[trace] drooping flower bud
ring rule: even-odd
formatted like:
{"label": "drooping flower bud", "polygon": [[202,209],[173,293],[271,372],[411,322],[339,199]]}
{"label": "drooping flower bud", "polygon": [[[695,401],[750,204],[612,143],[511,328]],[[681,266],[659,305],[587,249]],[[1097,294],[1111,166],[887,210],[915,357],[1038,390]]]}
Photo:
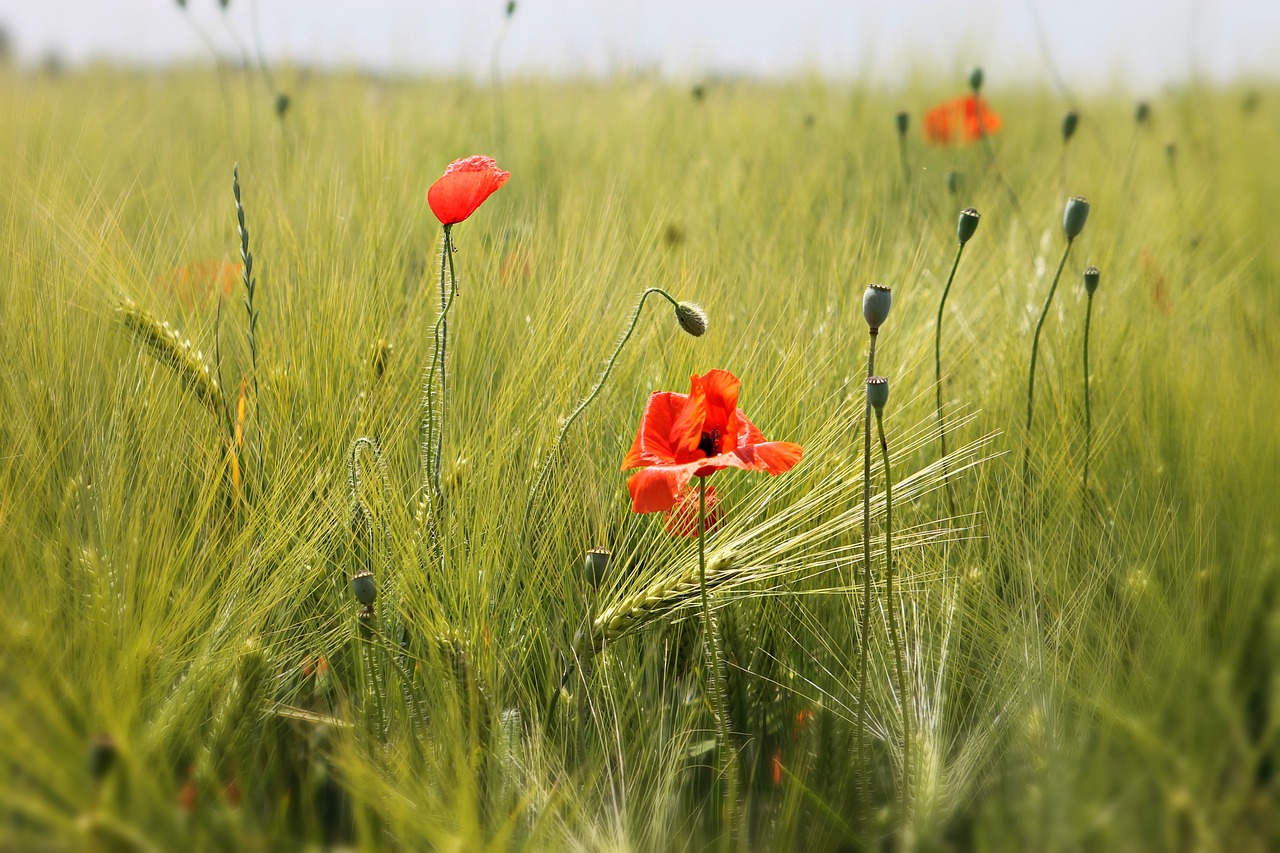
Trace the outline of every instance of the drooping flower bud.
{"label": "drooping flower bud", "polygon": [[1088,201],[1081,197],[1072,197],[1067,202],[1064,213],[1063,225],[1065,234],[1068,240],[1073,240],[1082,232],[1089,214],[1090,206]]}
{"label": "drooping flower bud", "polygon": [[584,567],[586,578],[592,588],[598,588],[603,581],[605,577],[611,556],[610,550],[606,548],[591,548],[586,553]]}
{"label": "drooping flower bud", "polygon": [[867,400],[877,413],[882,412],[884,407],[887,403],[889,395],[889,383],[886,377],[874,376],[866,379],[866,386]]}
{"label": "drooping flower bud", "polygon": [[970,240],[976,231],[980,218],[979,212],[973,207],[963,209],[960,213],[957,228],[957,233],[960,245],[964,245]]}
{"label": "drooping flower bud", "polygon": [[878,332],[879,328],[888,317],[892,303],[892,292],[891,288],[876,284],[869,284],[864,292],[863,305],[864,316],[873,334]]}
{"label": "drooping flower bud", "polygon": [[1068,142],[1073,136],[1078,128],[1079,116],[1076,110],[1070,109],[1064,116],[1062,124],[1062,133],[1064,143]]}
{"label": "drooping flower bud", "polygon": [[366,569],[353,576],[350,583],[353,594],[361,605],[372,605],[377,598],[377,588],[375,578],[372,572]]}
{"label": "drooping flower bud", "polygon": [[700,337],[707,331],[708,319],[706,312],[697,303],[683,301],[678,303],[675,309],[675,315],[682,329],[693,337]]}
{"label": "drooping flower bud", "polygon": [[1095,292],[1098,286],[1100,278],[1100,272],[1097,266],[1091,265],[1084,270],[1083,277],[1087,293],[1091,295]]}
{"label": "drooping flower bud", "polygon": [[984,74],[983,70],[980,66],[973,69],[969,77],[969,86],[975,93],[982,89],[984,81]]}
{"label": "drooping flower bud", "polygon": [[908,131],[909,125],[909,116],[908,112],[904,110],[897,113],[895,118],[897,130],[900,137],[905,137]]}

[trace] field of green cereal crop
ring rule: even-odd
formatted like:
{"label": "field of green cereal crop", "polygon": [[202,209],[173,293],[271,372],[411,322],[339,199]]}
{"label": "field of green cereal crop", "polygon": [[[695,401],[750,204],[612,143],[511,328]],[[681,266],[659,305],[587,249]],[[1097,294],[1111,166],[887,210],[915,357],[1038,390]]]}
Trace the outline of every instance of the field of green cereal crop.
{"label": "field of green cereal crop", "polygon": [[[1064,143],[1065,102],[1050,92],[987,86],[976,126],[958,110],[952,145],[938,144],[938,105],[970,93],[969,80],[929,79],[894,97],[836,83],[715,81],[696,89],[639,77],[596,83],[510,81],[501,94],[463,82],[275,72],[293,98],[281,116],[255,79],[232,70],[84,71],[55,77],[0,70],[0,816],[0,849],[155,850],[344,846],[373,849],[1265,849],[1276,843],[1280,708],[1280,401],[1279,105],[1269,90],[1173,89],[1137,112],[1127,97],[1086,99]],[[884,408],[868,404],[869,283],[892,289],[873,350]],[[427,194],[437,180],[459,222],[444,230]],[[496,159],[451,176],[490,184],[450,185],[449,163],[474,154]]]}

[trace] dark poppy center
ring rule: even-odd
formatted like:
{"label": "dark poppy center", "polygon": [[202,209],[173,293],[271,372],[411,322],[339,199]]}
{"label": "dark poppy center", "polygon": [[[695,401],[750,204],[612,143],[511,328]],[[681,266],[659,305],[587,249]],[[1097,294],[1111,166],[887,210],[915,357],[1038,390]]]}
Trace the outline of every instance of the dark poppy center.
{"label": "dark poppy center", "polygon": [[711,431],[702,433],[698,448],[707,457],[719,455],[722,451],[723,442],[721,433],[719,428],[713,428]]}

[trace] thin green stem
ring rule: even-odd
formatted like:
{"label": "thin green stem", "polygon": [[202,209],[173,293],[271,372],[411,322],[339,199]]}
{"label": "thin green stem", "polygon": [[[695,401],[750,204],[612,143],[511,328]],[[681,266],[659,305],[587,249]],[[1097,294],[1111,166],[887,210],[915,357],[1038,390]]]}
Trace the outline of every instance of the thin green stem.
{"label": "thin green stem", "polygon": [[957,252],[939,304],[935,332],[935,368],[936,406],[941,454],[943,478],[947,496],[950,517],[955,517],[956,511],[954,496],[947,467],[946,427],[944,418],[942,373],[940,360],[942,327],[945,304],[955,276],[965,245],[959,242]]}
{"label": "thin green stem", "polygon": [[1030,453],[1036,365],[1041,331],[1047,317],[1053,297],[1072,245],[1073,241],[1069,238],[1034,332],[1029,375],[1027,402],[1026,439],[1024,450],[1023,480],[1025,488],[1030,489]]}
{"label": "thin green stem", "polygon": [[444,229],[444,249],[448,264],[450,285],[447,301],[442,290],[442,303],[440,343],[440,428],[436,436],[436,443],[433,478],[433,487],[438,496],[440,492],[439,482],[444,432],[446,428],[446,383],[447,371],[446,364],[448,333],[448,313],[456,297],[457,285],[453,259],[453,247],[451,237],[451,226],[446,225]]}
{"label": "thin green stem", "polygon": [[[871,441],[871,421],[872,407],[868,398],[865,405],[864,436],[863,531],[863,562],[862,611],[860,619],[859,646],[859,682],[858,733],[856,748],[857,773],[860,781],[858,794],[860,801],[858,820],[860,824],[864,821],[869,802],[870,777],[867,765],[867,680],[870,610],[871,566],[870,519]],[[868,358],[867,379],[873,375],[875,350],[878,328],[871,331]]]}
{"label": "thin green stem", "polygon": [[[434,411],[435,385],[435,373],[440,357],[441,348],[440,331],[444,304],[433,331],[433,355],[424,382],[423,396],[425,412],[422,431],[423,437],[422,457],[423,483],[424,493],[431,485],[432,479],[435,424]],[[445,294],[446,256],[448,245],[446,241],[445,250],[441,252],[439,286],[441,294]]]}
{"label": "thin green stem", "polygon": [[736,819],[736,768],[729,733],[728,713],[726,697],[720,683],[721,661],[707,593],[705,545],[706,533],[706,477],[698,477],[699,499],[698,555],[699,565],[699,583],[705,636],[710,655],[705,682],[706,692],[711,702],[721,748],[721,771],[725,778],[726,794],[723,814],[727,835],[731,835]]}
{"label": "thin green stem", "polygon": [[903,756],[902,801],[904,821],[910,810],[911,790],[911,757],[913,702],[911,684],[905,676],[907,670],[903,643],[900,638],[893,592],[894,575],[892,537],[892,501],[890,461],[881,411],[876,411],[876,418],[884,468],[886,504],[885,543],[886,600],[892,644],[894,649],[897,679],[899,686],[903,733]]}
{"label": "thin green stem", "polygon": [[1089,380],[1089,340],[1091,313],[1093,294],[1089,293],[1087,298],[1086,317],[1084,328],[1083,353],[1083,374],[1085,421],[1085,448],[1083,470],[1083,489],[1086,500],[1088,496],[1089,476],[1091,452],[1091,414]]}
{"label": "thin green stem", "polygon": [[657,294],[668,300],[674,306],[678,306],[678,302],[662,288],[651,287],[643,292],[632,314],[625,332],[606,364],[595,385],[564,422],[527,497],[522,520],[522,531],[527,530],[533,506],[541,490],[569,429],[601,392],[611,373],[620,354],[634,332],[646,300],[650,295]]}

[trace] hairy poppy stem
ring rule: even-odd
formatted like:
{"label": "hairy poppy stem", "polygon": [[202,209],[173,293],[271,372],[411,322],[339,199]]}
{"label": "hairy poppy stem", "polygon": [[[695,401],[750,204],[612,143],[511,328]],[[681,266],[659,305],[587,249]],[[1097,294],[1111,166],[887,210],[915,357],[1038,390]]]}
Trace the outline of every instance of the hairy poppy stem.
{"label": "hairy poppy stem", "polygon": [[946,430],[943,406],[943,387],[940,355],[941,347],[942,326],[945,304],[955,276],[965,245],[962,241],[958,247],[952,267],[940,301],[935,330],[935,368],[936,408],[939,431],[943,479],[947,496],[949,516],[956,517],[956,509],[952,487],[947,466]]}
{"label": "hairy poppy stem", "polygon": [[[422,432],[424,437],[422,451],[423,485],[424,491],[432,485],[433,456],[435,432],[435,374],[441,355],[441,325],[444,320],[446,285],[445,279],[446,273],[448,242],[446,238],[440,261],[439,287],[442,299],[441,312],[433,329],[434,344],[432,357],[424,383],[423,395],[425,411]],[[449,234],[447,225],[444,233]]]}
{"label": "hairy poppy stem", "polygon": [[651,295],[657,294],[669,301],[674,307],[679,308],[681,304],[662,288],[650,287],[643,292],[632,314],[627,327],[591,391],[578,405],[565,421],[559,432],[545,461],[527,496],[521,527],[522,531],[527,530],[533,506],[541,490],[569,429],[601,392],[611,373],[623,349],[634,332],[647,298]]}
{"label": "hairy poppy stem", "polygon": [[699,583],[705,640],[709,651],[709,658],[704,688],[711,703],[721,750],[721,773],[725,776],[726,792],[723,816],[728,833],[732,833],[736,818],[736,768],[729,736],[727,697],[721,683],[721,661],[707,593],[705,545],[706,531],[706,477],[698,477],[699,489],[699,514],[698,543]]}
{"label": "hairy poppy stem", "polygon": [[[423,448],[424,490],[429,488],[439,497],[439,476],[445,420],[447,326],[447,316],[457,292],[452,256],[451,226],[445,224],[440,277],[441,309],[433,329],[435,346],[425,385],[426,414],[423,432],[425,436]],[[433,418],[433,402],[438,403],[438,416]],[[436,386],[437,366],[439,375],[439,393],[436,399]],[[448,271],[448,283],[446,286],[446,264]]]}
{"label": "hairy poppy stem", "polygon": [[910,794],[912,726],[913,706],[911,685],[905,676],[907,670],[904,649],[899,633],[893,593],[892,501],[890,461],[881,411],[876,410],[876,420],[884,467],[886,506],[885,537],[886,599],[892,643],[894,648],[897,679],[899,684],[904,744],[903,754],[902,802],[905,815],[909,813]]}
{"label": "hairy poppy stem", "polygon": [[1036,365],[1040,335],[1062,272],[1071,249],[1073,238],[1069,237],[1035,330],[1030,365],[1027,400],[1026,441],[1024,448],[1024,459],[1023,474],[1024,486],[1028,491],[1031,483],[1030,464],[1030,452]]}
{"label": "hairy poppy stem", "polygon": [[447,301],[442,293],[440,368],[440,429],[436,437],[436,444],[434,466],[434,487],[436,494],[440,492],[439,482],[443,439],[446,423],[446,380],[447,376],[446,363],[448,332],[448,314],[457,293],[456,273],[454,269],[453,248],[451,237],[451,226],[445,225],[444,230],[444,249],[448,264],[450,288]]}
{"label": "hairy poppy stem", "polygon": [[1091,415],[1089,381],[1089,337],[1092,302],[1094,293],[1090,292],[1087,296],[1086,316],[1084,328],[1083,349],[1083,376],[1085,420],[1085,448],[1083,468],[1083,488],[1084,498],[1087,503],[1088,496],[1091,448]]}
{"label": "hairy poppy stem", "polygon": [[[867,752],[867,684],[868,640],[870,617],[871,585],[870,502],[871,461],[871,428],[872,406],[869,396],[865,403],[864,442],[863,522],[863,606],[860,621],[859,646],[859,685],[858,728],[856,759],[858,767],[860,808],[858,818],[859,822],[865,820],[865,814],[870,802],[870,775],[866,764]],[[870,336],[867,377],[874,376],[874,359],[878,328],[872,328]]]}

